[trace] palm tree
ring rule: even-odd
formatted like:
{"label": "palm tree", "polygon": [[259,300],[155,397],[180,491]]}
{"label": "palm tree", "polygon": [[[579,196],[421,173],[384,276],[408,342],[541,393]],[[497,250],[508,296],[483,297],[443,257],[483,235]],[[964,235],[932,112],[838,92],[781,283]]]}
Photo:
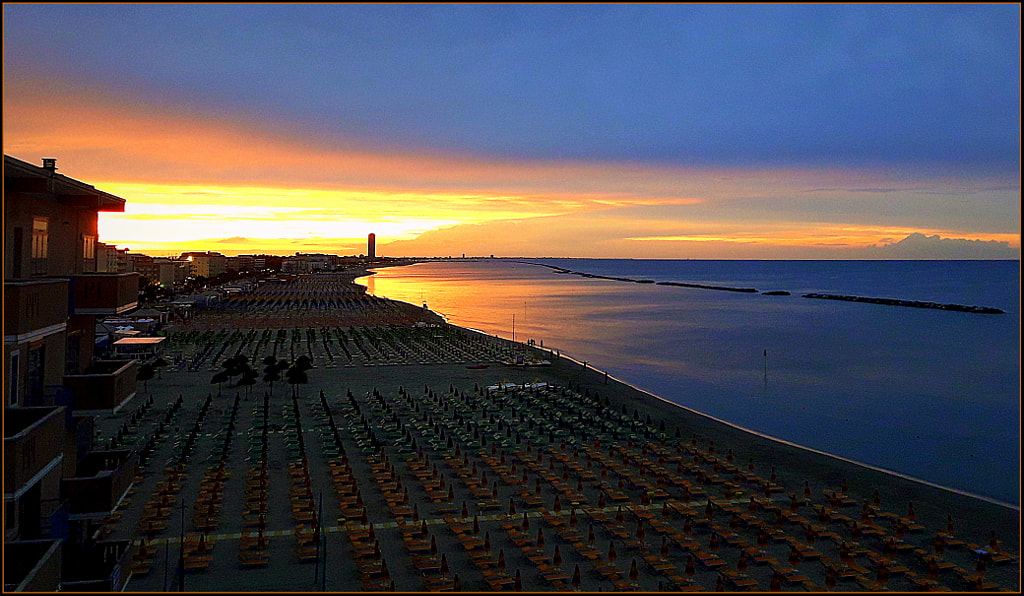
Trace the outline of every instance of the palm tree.
{"label": "palm tree", "polygon": [[308,377],[305,370],[296,365],[288,369],[286,373],[286,377],[288,381],[293,387],[293,397],[297,397],[298,393],[297,384],[306,384],[308,381]]}

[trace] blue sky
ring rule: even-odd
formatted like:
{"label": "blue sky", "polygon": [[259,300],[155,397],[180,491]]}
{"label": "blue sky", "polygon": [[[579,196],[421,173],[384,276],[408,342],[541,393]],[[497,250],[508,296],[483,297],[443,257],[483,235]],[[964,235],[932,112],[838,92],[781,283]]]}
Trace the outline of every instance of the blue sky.
{"label": "blue sky", "polygon": [[[557,184],[515,170],[569,164],[616,171],[675,172],[665,180],[721,180],[733,173],[791,177],[798,187],[802,172],[858,172],[856,182],[833,176],[834,185],[849,188],[874,185],[889,196],[909,179],[921,182],[916,191],[943,191],[918,231],[990,240],[1019,233],[1020,61],[1020,6],[1013,4],[963,5],[334,5],[28,5],[4,5],[4,99],[20,109],[5,110],[5,129],[35,104],[63,96],[108,112],[108,128],[116,128],[118,110],[139,121],[166,122],[177,119],[240,130],[295,153],[375,155],[458,162],[452,169],[461,173],[473,164],[512,170],[498,181],[475,170],[476,183],[419,179],[406,169],[394,173],[404,188],[493,192],[497,187],[543,194],[567,192],[578,171],[563,172]],[[44,146],[41,133],[22,123],[5,135],[5,153],[33,160],[47,150],[78,159],[82,172],[117,182],[117,173],[101,171],[99,155],[123,155],[140,147]],[[179,150],[152,171],[146,182],[240,183],[207,167],[204,180]],[[312,174],[289,182],[340,188],[381,186],[380,170],[401,169],[392,163],[369,176]],[[967,186],[973,194],[985,189],[986,221],[967,225],[953,189]],[[813,201],[802,186],[789,195],[789,207],[801,203],[803,222],[841,208],[832,200]],[[663,189],[659,196],[674,200],[695,198],[692,184],[682,193]],[[159,137],[145,135],[151,155],[164,155]],[[67,123],[66,138],[87,134]],[[526,211],[523,217],[568,214]]]}

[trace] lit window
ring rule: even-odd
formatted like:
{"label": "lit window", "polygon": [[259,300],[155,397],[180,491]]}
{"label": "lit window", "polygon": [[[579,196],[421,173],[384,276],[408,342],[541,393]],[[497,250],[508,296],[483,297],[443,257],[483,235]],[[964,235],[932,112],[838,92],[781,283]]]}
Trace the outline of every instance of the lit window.
{"label": "lit window", "polygon": [[48,219],[37,217],[33,219],[33,226],[31,252],[32,258],[41,259],[47,258],[48,254]]}
{"label": "lit window", "polygon": [[92,235],[83,235],[83,258],[87,260],[95,260],[96,236]]}

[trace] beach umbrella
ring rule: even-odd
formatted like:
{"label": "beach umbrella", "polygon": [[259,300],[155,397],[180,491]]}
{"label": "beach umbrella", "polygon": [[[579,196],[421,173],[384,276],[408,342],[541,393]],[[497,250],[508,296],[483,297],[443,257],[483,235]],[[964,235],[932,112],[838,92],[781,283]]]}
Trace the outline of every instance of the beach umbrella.
{"label": "beach umbrella", "polygon": [[538,528],[538,532],[536,541],[536,545],[539,547],[543,547],[544,543],[543,528]]}
{"label": "beach umbrella", "polygon": [[523,530],[529,529],[529,524],[528,515],[526,511],[524,511],[523,516],[522,528],[525,529]]}
{"label": "beach umbrella", "polygon": [[381,560],[381,572],[382,578],[387,579],[391,578],[390,577],[389,571],[385,560]]}
{"label": "beach umbrella", "polygon": [[478,535],[480,531],[480,529],[479,520],[477,515],[474,515],[473,520],[473,534]]}
{"label": "beach umbrella", "polygon": [[811,490],[809,486],[809,482],[805,479],[804,488],[804,496],[808,498],[811,496]]}
{"label": "beach umbrella", "polygon": [[746,569],[748,564],[747,559],[747,554],[742,552],[737,563],[737,570],[742,571]]}
{"label": "beach umbrella", "polygon": [[513,499],[511,496],[509,499],[509,504],[508,515],[510,516],[515,515],[516,511]]}
{"label": "beach umbrella", "polygon": [[621,504],[618,508],[615,518],[616,522],[621,523],[624,521],[623,508]]}
{"label": "beach umbrella", "polygon": [[662,540],[660,552],[661,556],[666,557],[669,553],[669,547],[668,543],[667,536],[663,536],[663,540]]}
{"label": "beach umbrella", "polygon": [[541,479],[538,477],[536,481],[535,488],[535,494],[540,494],[541,492]]}
{"label": "beach umbrella", "polygon": [[908,502],[908,510],[907,519],[911,520],[911,521],[915,520],[915,514],[914,507],[912,502]]}
{"label": "beach umbrella", "polygon": [[573,588],[578,590],[581,584],[581,574],[579,564],[576,564],[574,570],[573,575],[571,581],[571,585]]}
{"label": "beach umbrella", "polygon": [[717,532],[712,532],[711,537],[709,543],[709,549],[712,551],[717,551],[719,548],[719,537]]}
{"label": "beach umbrella", "polygon": [[[454,500],[454,496],[453,485],[449,485],[448,487],[447,500],[450,502]],[[443,481],[443,477],[442,475],[442,479]]]}
{"label": "beach umbrella", "polygon": [[617,559],[617,554],[614,545],[614,541],[609,542],[609,549],[607,554],[609,561],[613,562]]}
{"label": "beach umbrella", "polygon": [[425,538],[428,534],[428,530],[426,520],[424,519],[421,524],[420,533],[421,537]]}
{"label": "beach umbrella", "polygon": [[418,504],[414,504],[413,512],[412,517],[413,521],[415,522],[419,521],[420,515],[419,517]]}
{"label": "beach umbrella", "polygon": [[719,575],[716,581],[716,585],[715,590],[717,592],[723,592],[725,591],[725,587],[723,579],[721,575]]}
{"label": "beach umbrella", "polygon": [[504,571],[506,567],[506,562],[504,553],[503,549],[500,549],[497,561],[497,565],[498,569]]}
{"label": "beach umbrella", "polygon": [[574,527],[576,526],[578,522],[576,512],[574,506],[571,510],[571,512],[569,522],[570,526]]}
{"label": "beach umbrella", "polygon": [[953,521],[951,515],[947,515],[947,519],[946,533],[952,536],[954,527],[953,525]]}
{"label": "beach umbrella", "polygon": [[555,496],[554,506],[553,506],[556,513],[560,512],[562,508],[560,500],[557,494]]}
{"label": "beach umbrella", "polygon": [[606,506],[606,502],[604,493],[602,492],[599,496],[598,504],[598,508],[602,509]]}
{"label": "beach umbrella", "polygon": [[462,504],[461,514],[462,518],[467,518],[468,516],[468,510],[467,506],[466,501],[463,501]]}
{"label": "beach umbrella", "polygon": [[692,526],[692,522],[690,517],[687,517],[684,523],[683,532],[688,535],[692,534],[693,529]]}
{"label": "beach umbrella", "polygon": [[693,556],[688,554],[687,564],[686,562],[685,572],[687,576],[692,576],[696,574],[696,570],[694,564]]}
{"label": "beach umbrella", "polygon": [[552,561],[555,566],[560,566],[562,563],[562,557],[560,551],[559,545],[556,545]]}
{"label": "beach umbrella", "polygon": [[513,588],[515,592],[522,592],[522,585],[521,574],[519,570],[517,569],[514,579],[514,584]]}
{"label": "beach umbrella", "polygon": [[430,554],[433,555],[437,554],[436,536],[431,536],[430,550]]}
{"label": "beach umbrella", "polygon": [[798,563],[801,559],[800,555],[795,545],[790,544],[790,553],[788,559],[790,563],[794,564]]}
{"label": "beach umbrella", "polygon": [[642,519],[638,521],[636,532],[636,538],[642,541],[645,537],[645,532],[644,523]]}
{"label": "beach umbrella", "polygon": [[368,521],[368,518],[367,511],[366,507],[363,507],[360,519],[360,523],[363,525],[367,525]]}
{"label": "beach umbrella", "polygon": [[588,535],[588,542],[589,544],[593,544],[596,540],[596,536],[594,530],[593,524],[591,524],[589,528]]}
{"label": "beach umbrella", "polygon": [[636,559],[634,558],[631,565],[628,575],[630,580],[637,581],[639,574]]}
{"label": "beach umbrella", "polygon": [[489,552],[491,549],[491,542],[489,532],[486,532],[484,541],[483,546],[484,549]]}
{"label": "beach umbrella", "polygon": [[440,564],[440,573],[443,575],[447,575],[450,571],[450,570],[446,554],[442,554]]}
{"label": "beach umbrella", "polygon": [[492,485],[492,498],[496,499],[498,497],[499,493],[498,488],[496,480]]}

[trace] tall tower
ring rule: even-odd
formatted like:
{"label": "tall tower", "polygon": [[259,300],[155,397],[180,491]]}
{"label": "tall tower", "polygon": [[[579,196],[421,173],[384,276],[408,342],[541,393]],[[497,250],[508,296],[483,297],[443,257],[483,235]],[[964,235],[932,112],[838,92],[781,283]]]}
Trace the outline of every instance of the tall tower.
{"label": "tall tower", "polygon": [[375,234],[371,232],[368,236],[367,254],[368,258],[373,259],[375,258]]}

